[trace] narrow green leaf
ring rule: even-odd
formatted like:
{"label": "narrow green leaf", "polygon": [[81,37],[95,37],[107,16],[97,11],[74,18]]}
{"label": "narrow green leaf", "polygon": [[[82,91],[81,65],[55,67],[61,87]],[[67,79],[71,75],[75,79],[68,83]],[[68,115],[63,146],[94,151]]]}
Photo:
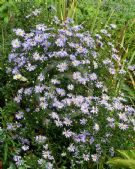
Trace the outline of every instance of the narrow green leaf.
{"label": "narrow green leaf", "polygon": [[127,159],[131,159],[135,160],[135,150],[118,150],[119,153],[122,157]]}
{"label": "narrow green leaf", "polygon": [[73,1],[68,9],[68,16],[69,18],[73,18],[75,13],[76,8],[76,4],[77,2],[78,1],[74,0]]}
{"label": "narrow green leaf", "polygon": [[130,169],[135,169],[135,160],[127,160],[129,159],[125,160],[127,159],[114,158],[110,160],[106,163],[108,164],[119,167],[126,167]]}
{"label": "narrow green leaf", "polygon": [[7,23],[9,22],[9,19],[7,15],[4,19],[4,23],[8,24]]}
{"label": "narrow green leaf", "polygon": [[6,164],[8,153],[8,145],[9,144],[5,143],[4,148],[4,164]]}

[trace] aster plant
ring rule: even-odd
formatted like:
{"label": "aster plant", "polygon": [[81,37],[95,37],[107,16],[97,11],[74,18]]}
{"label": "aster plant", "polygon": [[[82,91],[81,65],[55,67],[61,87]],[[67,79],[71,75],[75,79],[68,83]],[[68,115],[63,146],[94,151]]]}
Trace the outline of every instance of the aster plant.
{"label": "aster plant", "polygon": [[12,78],[10,83],[14,83],[16,87],[13,94],[13,101],[15,109],[11,114],[13,116],[6,122],[6,129],[10,134],[12,140],[18,144],[14,147],[10,159],[12,159],[17,168],[21,166],[26,166],[32,168],[42,168],[46,169],[65,168],[85,168],[83,169],[92,168],[99,165],[103,157],[114,156],[116,149],[125,149],[129,144],[133,146],[133,142],[135,129],[135,111],[133,107],[129,105],[122,92],[117,84],[118,80],[126,75],[126,68],[122,66],[120,52],[115,48],[115,44],[111,37],[111,33],[116,26],[112,24],[95,35],[91,35],[90,32],[84,30],[83,25],[75,25],[72,19],[68,19],[62,23],[55,16],[53,26],[47,26],[44,24],[39,24],[28,32],[21,29],[13,29],[17,37],[12,42],[12,49],[9,58],[9,66],[6,71]]}

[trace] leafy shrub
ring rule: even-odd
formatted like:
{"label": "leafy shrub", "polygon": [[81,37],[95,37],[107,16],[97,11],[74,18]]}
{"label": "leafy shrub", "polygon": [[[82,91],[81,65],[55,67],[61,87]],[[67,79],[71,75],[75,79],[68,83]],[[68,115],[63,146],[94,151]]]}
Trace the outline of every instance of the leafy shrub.
{"label": "leafy shrub", "polygon": [[[93,35],[83,29],[81,25],[74,25],[73,20],[68,18],[65,22],[61,23],[57,17],[55,17],[53,27],[48,27],[43,24],[39,24],[33,29],[27,32],[20,28],[13,30],[18,37],[12,40],[12,50],[9,56],[9,65],[6,70],[11,79],[9,83],[12,90],[12,96],[6,99],[9,101],[4,110],[6,113],[6,121],[3,125],[7,132],[9,139],[13,140],[9,147],[10,154],[7,155],[6,166],[9,166],[12,160],[17,167],[34,168],[45,168],[49,169],[54,168],[90,168],[92,162],[93,166],[99,164],[103,157],[110,155],[114,157],[115,149],[124,148],[132,144],[133,135],[135,128],[134,114],[135,112],[134,108],[127,103],[123,93],[119,89],[117,85],[118,79],[122,78],[126,73],[121,64],[119,51],[115,47],[111,38],[111,32],[117,26],[113,24],[109,25],[107,29],[102,29],[99,34]],[[134,70],[134,66],[129,68]]]}

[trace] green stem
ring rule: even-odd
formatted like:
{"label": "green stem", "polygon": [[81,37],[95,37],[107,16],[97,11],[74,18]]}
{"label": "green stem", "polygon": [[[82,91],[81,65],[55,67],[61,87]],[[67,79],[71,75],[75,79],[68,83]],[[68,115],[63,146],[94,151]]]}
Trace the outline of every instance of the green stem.
{"label": "green stem", "polygon": [[4,35],[4,31],[2,27],[2,51],[4,56],[5,52],[5,42]]}
{"label": "green stem", "polygon": [[105,24],[105,28],[107,26],[111,18],[115,11],[115,9],[113,10],[112,11],[108,19]]}
{"label": "green stem", "polygon": [[91,32],[93,32],[95,26],[95,22],[96,23],[99,12],[101,5],[102,1],[100,0],[99,0],[98,5],[95,16],[94,20],[92,25]]}

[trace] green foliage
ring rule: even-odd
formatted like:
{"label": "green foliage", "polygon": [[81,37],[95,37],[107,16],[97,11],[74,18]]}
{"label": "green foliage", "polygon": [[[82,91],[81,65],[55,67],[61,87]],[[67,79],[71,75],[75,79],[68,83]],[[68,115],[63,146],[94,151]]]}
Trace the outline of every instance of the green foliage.
{"label": "green foliage", "polygon": [[[124,67],[125,63],[123,62],[126,58],[129,66],[135,64],[135,54],[134,56],[135,46],[133,45],[135,42],[135,1],[133,0],[120,0],[122,1],[114,0],[106,0],[102,1],[98,0],[79,0],[78,7],[76,11],[76,21],[79,23],[83,24],[88,30],[96,32],[100,29],[106,27],[106,25],[110,23],[114,23],[116,24],[118,28],[113,37],[118,46],[119,49],[122,57],[121,58],[122,67]],[[117,90],[122,89],[124,92],[127,98],[131,104],[134,104],[135,99],[134,94],[135,87],[134,74],[131,72],[127,70],[129,73],[126,79],[122,78],[118,80],[117,85]]]}
{"label": "green foliage", "polygon": [[[2,128],[6,128],[6,121],[13,122],[13,113],[18,109],[11,100],[16,95],[16,90],[19,86],[16,85],[16,81],[11,83],[11,77],[7,73],[7,69],[8,65],[7,60],[10,49],[10,43],[14,36],[12,29],[17,27],[22,28],[29,32],[29,27],[33,28],[37,24],[42,22],[48,25],[53,24],[50,22],[55,15],[59,17],[60,20],[64,21],[68,17],[75,19],[75,23],[83,25],[87,31],[91,31],[94,34],[98,32],[101,28],[105,28],[106,25],[112,23],[117,23],[117,30],[113,34],[113,38],[117,45],[118,50],[120,51],[122,68],[126,68],[125,60],[127,60],[129,66],[135,64],[135,9],[135,0],[69,0],[0,0],[0,107],[3,107],[0,111],[0,125]],[[13,142],[10,135],[4,129],[0,129],[0,159],[3,159],[3,161],[5,168],[10,167],[7,169],[16,169],[16,166],[11,162],[10,155],[14,155],[14,148],[18,147],[18,143]],[[134,106],[135,96],[135,88],[134,73],[128,70],[127,69],[128,74],[127,74],[126,78],[120,77],[122,78],[117,77],[117,83],[113,84],[110,88],[111,89],[116,87],[115,91],[117,93],[122,90],[124,93],[130,104]],[[116,164],[125,166],[134,166],[133,162],[135,159],[130,158],[132,155],[125,156],[121,154],[124,159],[116,158],[107,163],[110,164]],[[32,166],[33,169],[38,167],[35,161],[37,160],[35,156],[31,154],[28,159],[25,159],[28,165]],[[35,8],[40,9],[41,7],[41,13],[39,16],[26,19],[26,16],[30,14]],[[99,163],[99,168],[104,168],[105,162],[108,157],[103,157],[103,160]],[[32,135],[31,125],[33,125],[33,121],[31,121],[31,116],[26,120],[30,121],[28,126],[29,126],[30,135]],[[97,167],[97,165],[90,165],[89,167],[93,169]],[[102,57],[108,57],[105,53],[101,52]],[[21,169],[30,167],[24,165],[19,168]],[[113,83],[108,81],[108,85]],[[66,168],[63,163],[63,169]],[[76,92],[80,92],[79,88]],[[35,127],[36,128],[39,124],[36,124]],[[122,142],[122,137],[119,141]]]}
{"label": "green foliage", "polygon": [[46,0],[47,10],[48,16],[50,15],[54,16],[55,15],[61,20],[63,21],[66,20],[67,17],[72,18],[73,18],[75,13],[77,2],[77,0]]}
{"label": "green foliage", "polygon": [[107,164],[118,167],[122,168],[121,167],[132,169],[134,169],[135,167],[135,150],[118,150],[118,152],[121,157],[121,158],[116,157],[114,158],[113,158],[107,162]]}
{"label": "green foliage", "polygon": [[16,4],[14,0],[2,0],[0,3],[0,21],[5,23],[6,24],[10,22],[8,21],[11,21],[15,12],[16,14],[18,11],[17,6],[16,8]]}

